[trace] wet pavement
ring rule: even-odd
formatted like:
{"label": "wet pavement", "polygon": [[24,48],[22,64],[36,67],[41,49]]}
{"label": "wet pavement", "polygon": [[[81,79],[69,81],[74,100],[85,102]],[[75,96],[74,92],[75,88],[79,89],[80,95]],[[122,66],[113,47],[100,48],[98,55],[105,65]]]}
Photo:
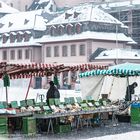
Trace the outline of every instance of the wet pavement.
{"label": "wet pavement", "polygon": [[9,139],[12,140],[21,140],[25,139],[30,140],[47,140],[45,139],[52,140],[81,140],[86,139],[84,140],[91,138],[104,136],[109,135],[121,134],[123,133],[135,131],[140,131],[140,126],[133,126],[129,123],[119,123],[117,126],[113,126],[112,124],[103,125],[94,127],[85,127],[81,129],[77,130],[74,130],[68,133],[54,134],[38,134],[35,136],[28,136],[16,134],[11,136]]}

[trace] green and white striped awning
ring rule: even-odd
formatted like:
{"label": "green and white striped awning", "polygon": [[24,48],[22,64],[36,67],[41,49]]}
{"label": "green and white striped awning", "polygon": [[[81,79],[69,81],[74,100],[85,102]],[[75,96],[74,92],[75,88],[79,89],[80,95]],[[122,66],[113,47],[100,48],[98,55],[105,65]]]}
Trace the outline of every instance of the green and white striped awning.
{"label": "green and white striped awning", "polygon": [[79,76],[80,78],[85,77],[93,76],[106,75],[118,76],[122,77],[129,76],[140,76],[140,64],[126,63],[124,64],[122,64],[109,67],[109,69],[105,70],[98,70],[100,69],[84,72],[85,73],[80,73]]}

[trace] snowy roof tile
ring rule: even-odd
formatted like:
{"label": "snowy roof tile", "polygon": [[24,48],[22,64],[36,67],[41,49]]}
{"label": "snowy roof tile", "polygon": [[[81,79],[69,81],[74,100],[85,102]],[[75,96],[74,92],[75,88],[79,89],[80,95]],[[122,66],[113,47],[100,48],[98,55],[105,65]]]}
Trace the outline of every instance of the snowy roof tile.
{"label": "snowy roof tile", "polygon": [[[37,11],[21,12],[12,14],[8,14],[1,18],[0,19],[0,23],[4,24],[5,25],[1,28],[0,29],[0,33],[8,32],[13,31],[26,30],[30,29],[41,30],[45,30],[46,28],[46,24],[42,16],[40,16],[42,12],[42,10],[35,10]],[[26,24],[25,24],[25,20],[29,22],[26,22]]]}
{"label": "snowy roof tile", "polygon": [[39,38],[39,42],[53,42],[62,41],[77,40],[88,39],[103,40],[116,41],[116,39],[118,39],[118,41],[127,42],[132,42],[133,40],[129,37],[125,36],[123,33],[119,33],[117,34],[117,38],[116,37],[116,33],[112,33],[98,32],[94,32],[89,31],[85,32],[80,33],[82,34],[66,35],[66,34],[62,36],[48,36],[50,35],[44,36],[40,39]]}
{"label": "snowy roof tile", "polygon": [[[13,43],[9,42],[11,41],[9,39],[6,43],[2,43],[2,40],[0,43],[0,47],[13,47],[26,46],[41,46],[41,44],[39,43],[37,43],[36,38],[35,40],[32,36],[28,42],[23,41],[25,40],[24,39],[20,42],[17,42],[17,40]],[[8,35],[9,35],[9,34],[8,33]]]}
{"label": "snowy roof tile", "polygon": [[5,2],[0,1],[0,6],[1,4],[0,9],[0,13],[18,13],[20,11],[16,9],[9,6],[4,3]]}
{"label": "snowy roof tile", "polygon": [[117,59],[115,58],[122,59],[131,59],[129,58],[134,59],[140,59],[140,56],[138,52],[130,50],[122,49],[114,49],[112,50],[106,50],[102,52],[95,58],[96,60],[99,59]]}
{"label": "snowy roof tile", "polygon": [[[119,24],[120,24],[120,25],[124,23],[122,23],[118,20],[109,14],[96,7],[95,7],[91,4],[81,4],[83,5],[76,6],[66,11],[66,12],[55,18],[46,25],[59,24],[63,24],[79,22],[87,21],[100,22],[108,23]],[[76,14],[77,12],[77,16]]]}

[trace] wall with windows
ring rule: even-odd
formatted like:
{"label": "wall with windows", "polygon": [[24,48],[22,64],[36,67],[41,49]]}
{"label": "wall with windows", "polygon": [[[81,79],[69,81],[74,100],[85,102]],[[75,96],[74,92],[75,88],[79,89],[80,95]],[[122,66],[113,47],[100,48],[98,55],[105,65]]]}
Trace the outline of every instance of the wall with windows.
{"label": "wall with windows", "polygon": [[42,50],[44,53],[44,55],[42,59],[43,59],[43,62],[48,63],[82,63],[87,62],[87,43],[86,41],[72,42],[73,41],[65,43],[64,43],[48,44],[43,45]]}
{"label": "wall with windows", "polygon": [[48,44],[43,45],[42,50],[43,54],[42,58],[42,62],[47,63],[85,63],[89,61],[89,56],[98,48],[104,48],[108,49],[119,48],[124,48],[124,43],[118,43],[110,41],[107,42],[102,40],[103,41],[93,40],[87,40],[83,41],[79,41],[73,42],[75,41],[67,42]]}
{"label": "wall with windows", "polygon": [[24,47],[26,48],[22,47],[23,48],[17,48],[13,47],[15,48],[1,48],[0,51],[0,60],[13,63],[15,62],[16,63],[21,63],[25,62],[27,63],[31,62],[31,60],[30,47]]}

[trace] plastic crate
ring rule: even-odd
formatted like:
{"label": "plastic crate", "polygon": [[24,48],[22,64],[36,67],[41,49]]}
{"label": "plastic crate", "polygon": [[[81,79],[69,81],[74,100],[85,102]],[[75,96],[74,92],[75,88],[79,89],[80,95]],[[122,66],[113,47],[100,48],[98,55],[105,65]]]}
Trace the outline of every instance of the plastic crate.
{"label": "plastic crate", "polygon": [[54,98],[50,98],[49,101],[49,105],[54,105],[55,103],[55,99]]}
{"label": "plastic crate", "polygon": [[34,99],[27,99],[27,101],[26,101],[28,106],[34,106],[35,104],[35,103]]}
{"label": "plastic crate", "polygon": [[24,100],[20,101],[20,106],[22,107],[26,107],[27,106],[26,101],[27,100]]}
{"label": "plastic crate", "polygon": [[81,97],[76,97],[77,103],[82,103],[83,101]]}
{"label": "plastic crate", "polygon": [[140,109],[138,108],[131,108],[131,116],[135,116],[139,114],[140,114]]}
{"label": "plastic crate", "polygon": [[0,117],[0,126],[3,125],[7,125],[7,121],[8,121],[7,117]]}
{"label": "plastic crate", "polygon": [[8,103],[4,101],[3,103],[2,101],[4,108],[8,108]]}
{"label": "plastic crate", "polygon": [[2,102],[0,102],[0,109],[3,109],[4,107],[4,106]]}
{"label": "plastic crate", "polygon": [[55,104],[56,106],[60,105],[60,99],[56,99],[58,98],[54,99]]}
{"label": "plastic crate", "polygon": [[8,132],[8,125],[0,125],[0,134],[7,134]]}
{"label": "plastic crate", "polygon": [[14,108],[18,108],[18,102],[16,101],[11,101],[11,107]]}
{"label": "plastic crate", "polygon": [[31,135],[36,134],[36,119],[32,117],[23,117],[23,124],[22,128],[23,134]]}
{"label": "plastic crate", "polygon": [[70,104],[70,98],[64,98],[64,103],[66,104]]}
{"label": "plastic crate", "polygon": [[74,104],[75,102],[75,101],[74,97],[69,97],[70,103],[70,104]]}
{"label": "plastic crate", "polygon": [[54,133],[66,133],[71,131],[71,125],[69,124],[61,124],[63,125],[59,124],[57,125],[55,125],[54,128]]}

